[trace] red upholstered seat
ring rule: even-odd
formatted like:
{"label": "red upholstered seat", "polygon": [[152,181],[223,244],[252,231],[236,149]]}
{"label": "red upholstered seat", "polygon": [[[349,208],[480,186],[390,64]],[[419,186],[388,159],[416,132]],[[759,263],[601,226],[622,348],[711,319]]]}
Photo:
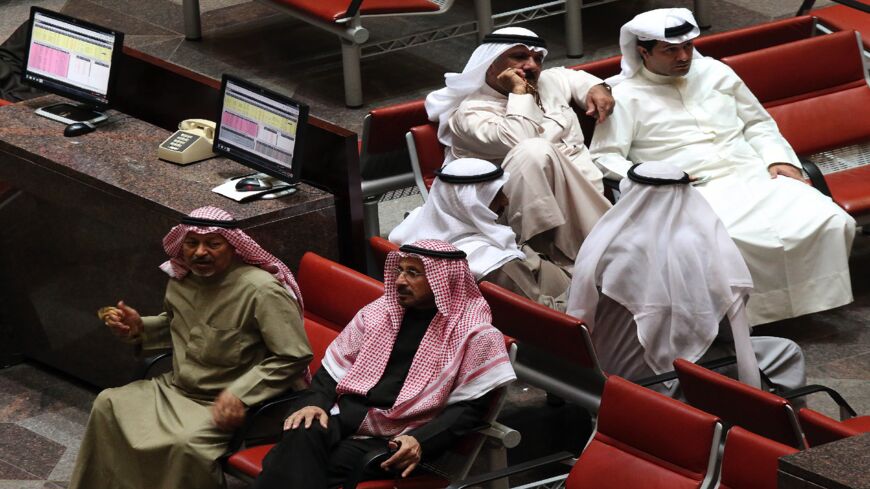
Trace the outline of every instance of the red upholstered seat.
{"label": "red upholstered seat", "polygon": [[399,149],[406,150],[405,134],[412,127],[429,123],[424,104],[424,100],[413,101],[374,109],[369,112],[369,135],[366,148],[369,153],[384,153]]}
{"label": "red upholstered seat", "polygon": [[720,489],[777,489],[777,483],[778,461],[780,457],[799,451],[794,448],[757,435],[739,427],[735,427],[729,430],[725,442],[721,473]]}
{"label": "red upholstered seat", "polygon": [[[864,81],[862,61],[854,32],[845,31],[825,36],[819,36],[774,47],[723,58],[723,62],[732,67],[762,104],[767,107],[792,102],[858,86]],[[783,83],[782,75],[788,73],[788,83]]]}
{"label": "red upholstered seat", "polygon": [[11,105],[13,102],[2,99],[0,99],[0,107],[7,105]]}
{"label": "red upholstered seat", "polygon": [[814,19],[810,16],[798,16],[714,34],[700,36],[694,42],[696,49],[705,56],[709,56],[717,59],[742,53],[754,51],[812,37],[814,29]]}
{"label": "red upholstered seat", "polygon": [[[798,154],[806,155],[834,148],[849,146],[870,139],[870,88],[865,84],[857,87],[799,101],[770,107],[768,111],[777,123],[780,131]],[[854,110],[859,107],[863,107],[868,110]],[[834,177],[830,173],[826,178]]]}
{"label": "red upholstered seat", "polygon": [[437,135],[438,127],[437,123],[431,122],[427,124],[413,127],[409,131],[409,149],[412,153],[412,163],[416,163],[415,174],[419,176],[418,181],[418,187],[422,182],[425,187],[420,189],[426,196],[434,181],[435,177],[434,172],[442,166],[444,159],[444,147],[438,139]]}
{"label": "red upholstered seat", "polygon": [[710,467],[711,453],[715,455],[721,429],[717,417],[612,375],[607,381],[602,398],[595,435],[572,469],[566,482],[566,489],[618,489],[631,488],[662,489],[699,488]]}
{"label": "red upholstered seat", "polygon": [[870,213],[870,170],[870,166],[865,165],[860,167],[850,169],[846,171],[831,173],[825,176],[825,178],[831,190],[834,201],[852,216],[862,216]]}
{"label": "red upholstered seat", "polygon": [[369,242],[373,252],[375,261],[382,269],[384,268],[387,256],[391,251],[398,250],[398,246],[387,240],[378,236],[370,238]]}
{"label": "red upholstered seat", "polygon": [[787,400],[765,391],[750,386],[682,359],[676,359],[674,366],[679,378],[681,388],[688,402],[700,409],[718,416],[727,424],[739,426],[760,435],[801,450],[805,446],[805,442],[797,422],[795,414]]}
{"label": "red upholstered seat", "polygon": [[309,366],[310,371],[313,373],[320,369],[321,362],[327,349],[334,339],[339,335],[339,331],[322,324],[311,318],[305,318],[304,325],[307,337],[313,353],[313,358]]}
{"label": "red upholstered seat", "polygon": [[[303,257],[300,263],[297,278],[303,297],[306,317],[339,331],[344,328],[362,307],[383,295],[383,284],[379,281],[308,251]],[[340,298],[335,294],[340,290]]]}
{"label": "red upholstered seat", "polygon": [[840,439],[864,433],[870,432],[870,416],[860,416],[840,421],[835,420],[815,411],[803,407],[798,414],[801,425],[805,433],[810,446],[815,446],[839,440]]}
{"label": "red upholstered seat", "polygon": [[[426,475],[405,479],[397,479],[365,481],[358,484],[357,489],[425,489],[446,487],[450,482],[445,479],[430,475]],[[235,453],[228,460],[228,464],[241,473],[254,479],[262,470],[263,459],[274,444],[255,446]]]}
{"label": "red upholstered seat", "polygon": [[[870,50],[870,14],[864,13],[843,5],[835,5],[814,10],[810,12],[810,15],[815,16],[820,23],[834,30],[855,30],[861,33],[863,42],[866,49]],[[857,0],[862,3],[870,5],[870,1],[866,0]]]}
{"label": "red upholstered seat", "polygon": [[[334,22],[344,17],[351,0],[270,0],[273,2],[289,9],[309,14],[326,22]],[[440,8],[438,4],[428,0],[363,0],[359,11],[360,15],[371,15],[405,13],[417,13],[438,11]]]}

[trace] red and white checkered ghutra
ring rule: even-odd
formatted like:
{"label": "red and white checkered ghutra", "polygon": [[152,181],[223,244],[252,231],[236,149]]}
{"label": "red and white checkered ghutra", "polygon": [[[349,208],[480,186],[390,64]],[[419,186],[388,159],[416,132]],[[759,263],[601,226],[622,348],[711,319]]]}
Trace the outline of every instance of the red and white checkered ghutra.
{"label": "red and white checkered ghutra", "polygon": [[[299,288],[292,273],[284,263],[261,247],[253,239],[240,229],[230,229],[218,226],[194,225],[182,223],[172,228],[163,239],[163,246],[170,259],[159,267],[171,277],[182,280],[190,271],[181,258],[181,250],[184,239],[188,232],[199,234],[216,233],[225,238],[233,247],[236,253],[244,262],[258,267],[272,274],[290,293],[297,301],[301,310],[302,306],[302,296]],[[192,211],[189,216],[193,218],[215,221],[234,221],[233,216],[227,211],[211,206],[205,206]]]}
{"label": "red and white checkered ghutra", "polygon": [[[465,259],[446,259],[394,251],[386,259],[384,295],[361,309],[336,340],[329,346],[322,364],[329,374],[338,382],[337,394],[365,395],[382,377],[404,316],[404,308],[398,304],[396,286],[396,267],[400,259],[411,255],[423,261],[426,278],[434,294],[437,312],[422,339],[394,405],[388,409],[370,409],[358,430],[359,435],[390,437],[406,432],[431,420],[447,405],[478,398],[516,378],[505,348],[503,335],[491,325],[491,310],[481,294]],[[421,240],[412,244],[416,247],[441,252],[457,252],[457,248],[443,241]]]}

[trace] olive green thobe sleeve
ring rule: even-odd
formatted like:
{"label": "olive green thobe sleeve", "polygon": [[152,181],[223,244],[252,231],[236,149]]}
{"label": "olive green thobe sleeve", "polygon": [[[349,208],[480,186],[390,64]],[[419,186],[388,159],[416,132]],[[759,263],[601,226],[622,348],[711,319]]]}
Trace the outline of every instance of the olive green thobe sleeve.
{"label": "olive green thobe sleeve", "polygon": [[141,342],[141,348],[145,350],[168,349],[172,347],[170,328],[171,317],[169,313],[164,312],[156,316],[146,316],[141,318],[144,328],[143,332],[140,338]]}
{"label": "olive green thobe sleeve", "polygon": [[288,379],[294,379],[293,388],[300,389],[306,387],[301,381],[304,372],[313,356],[304,330],[302,314],[298,304],[278,282],[259,288],[255,297],[254,310],[255,320],[268,353],[260,362],[230,384],[227,389],[248,406],[268,399],[286,391],[288,387]]}

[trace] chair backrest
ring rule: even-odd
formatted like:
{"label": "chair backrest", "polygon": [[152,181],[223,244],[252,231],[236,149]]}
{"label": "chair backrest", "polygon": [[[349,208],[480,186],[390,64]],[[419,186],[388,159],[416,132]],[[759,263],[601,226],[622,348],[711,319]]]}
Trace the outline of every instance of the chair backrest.
{"label": "chair backrest", "polygon": [[385,266],[387,255],[392,251],[398,250],[399,246],[379,236],[375,236],[369,239],[369,243],[377,265],[379,265],[382,271]]}
{"label": "chair backrest", "polygon": [[301,261],[297,275],[297,280],[302,293],[305,306],[305,315],[324,325],[340,331],[344,328],[362,307],[383,295],[383,284],[377,280],[311,252],[306,252]]}
{"label": "chair backrest", "polygon": [[581,320],[544,306],[489,282],[480,282],[480,290],[492,309],[494,326],[505,334],[517,340],[519,344],[519,353],[515,368],[519,379],[576,403],[593,412],[597,409],[606,376],[602,371],[593,347],[589,333]]}
{"label": "chair backrest", "polygon": [[[771,107],[857,87],[867,83],[858,36],[854,31],[844,31],[829,35],[812,37],[807,39],[723,58],[723,62],[730,66],[765,107]],[[783,83],[783,76],[788,76],[788,83]]]}
{"label": "chair backrest", "polygon": [[801,408],[798,414],[799,420],[809,445],[813,447],[859,434],[859,431],[839,421],[807,408]]}
{"label": "chair backrest", "polygon": [[442,166],[444,159],[444,147],[437,138],[438,124],[431,122],[430,123],[413,127],[407,133],[406,138],[412,166],[418,187],[425,201],[428,196],[428,192],[435,178],[434,172]]}
{"label": "chair backrest", "polygon": [[718,59],[805,39],[813,36],[815,27],[815,20],[812,16],[804,15],[755,25],[733,30],[698,37],[694,42],[695,47],[701,54]]}
{"label": "chair backrest", "polygon": [[770,393],[745,384],[682,359],[677,359],[674,363],[682,391],[689,403],[698,408],[718,416],[728,425],[740,426],[757,434],[799,449],[807,448],[794,412],[787,400]]}
{"label": "chair backrest", "polygon": [[322,360],[328,347],[339,334],[339,331],[323,324],[314,319],[306,317],[304,320],[304,326],[313,355],[309,368],[312,375],[320,368]]}
{"label": "chair backrest", "polygon": [[777,489],[778,467],[778,461],[780,457],[796,453],[797,449],[760,436],[740,427],[734,427],[729,430],[725,440],[721,471],[720,484],[720,489]]}
{"label": "chair backrest", "polygon": [[412,174],[405,135],[410,128],[428,122],[423,99],[389,106],[373,109],[364,119],[361,139],[360,164],[360,169],[363,180],[382,178],[394,175]]}
{"label": "chair backrest", "polygon": [[671,489],[709,487],[714,481],[713,473],[722,428],[717,417],[615,376],[610,376],[605,385],[595,434],[573,467],[566,482],[566,489],[595,488],[600,489],[640,487],[647,489]]}
{"label": "chair backrest", "polygon": [[[849,146],[870,139],[870,88],[856,33],[844,31],[724,59],[741,77],[764,105],[777,123],[779,130],[798,154],[805,155],[834,148]],[[789,73],[789,84],[781,82],[781,73]],[[776,81],[769,77],[777,77],[780,81]]]}

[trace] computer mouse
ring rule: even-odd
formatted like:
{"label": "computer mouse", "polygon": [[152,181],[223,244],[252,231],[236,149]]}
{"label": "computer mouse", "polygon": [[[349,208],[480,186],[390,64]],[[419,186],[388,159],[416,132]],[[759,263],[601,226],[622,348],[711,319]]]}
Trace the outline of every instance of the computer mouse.
{"label": "computer mouse", "polygon": [[267,190],[272,188],[272,184],[259,178],[255,177],[247,177],[239,180],[235,186],[236,190],[241,191],[250,191]]}
{"label": "computer mouse", "polygon": [[63,133],[65,137],[74,137],[89,133],[95,130],[95,126],[86,122],[76,122],[66,126]]}

